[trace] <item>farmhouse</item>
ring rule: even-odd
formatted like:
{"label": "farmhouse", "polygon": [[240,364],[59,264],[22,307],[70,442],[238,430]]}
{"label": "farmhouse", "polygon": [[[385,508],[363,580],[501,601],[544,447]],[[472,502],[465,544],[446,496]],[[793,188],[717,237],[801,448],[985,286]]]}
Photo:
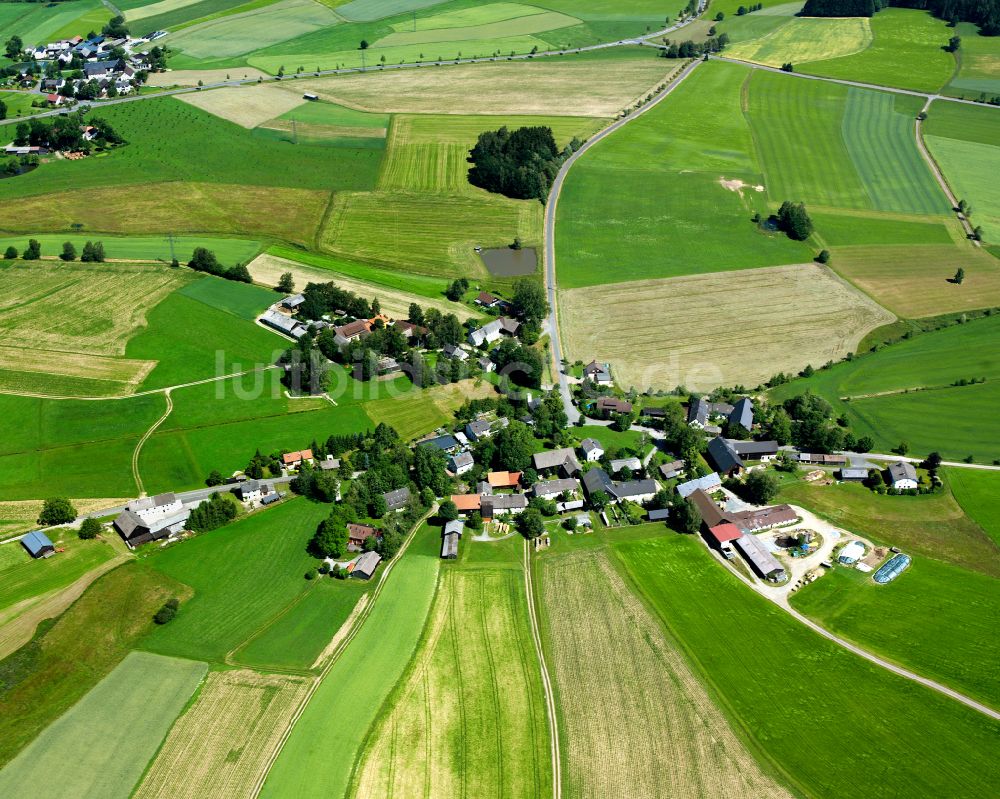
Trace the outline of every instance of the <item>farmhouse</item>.
{"label": "farmhouse", "polygon": [[318,461],[317,466],[324,471],[336,470],[340,468],[341,463],[339,459],[335,458],[331,455],[328,455],[325,459]]}
{"label": "farmhouse", "polygon": [[465,514],[474,511],[480,511],[482,499],[482,494],[464,494],[462,495],[453,495],[449,498],[456,506],[460,513]]}
{"label": "farmhouse", "polygon": [[752,430],[754,422],[754,406],[751,400],[747,398],[742,398],[736,404],[728,416],[729,425],[743,427],[748,433]]}
{"label": "farmhouse", "polygon": [[470,345],[478,347],[491,343],[497,340],[503,335],[515,336],[520,327],[520,323],[513,319],[501,317],[469,333],[467,340]]}
{"label": "farmhouse", "polygon": [[481,514],[484,519],[491,519],[504,514],[518,514],[524,511],[528,506],[528,498],[522,494],[511,494],[482,497],[481,502]]}
{"label": "farmhouse", "polygon": [[608,418],[615,414],[629,414],[632,410],[632,404],[626,401],[613,397],[600,397],[595,404],[595,410],[604,418]]}
{"label": "farmhouse", "polygon": [[447,523],[444,528],[442,536],[442,540],[441,559],[456,559],[458,552],[458,544],[464,532],[464,522],[454,520]]}
{"label": "farmhouse", "polygon": [[491,424],[485,420],[476,420],[466,424],[465,432],[468,438],[472,441],[477,441],[491,435]]}
{"label": "farmhouse", "polygon": [[371,578],[381,560],[381,556],[377,552],[369,551],[361,554],[353,563],[348,566],[349,573],[352,578],[355,578],[367,580]]}
{"label": "farmhouse", "polygon": [[312,463],[314,458],[311,448],[306,450],[291,452],[283,454],[282,459],[284,466],[288,469],[298,468],[305,462]]}
{"label": "farmhouse", "polygon": [[489,357],[485,356],[479,358],[477,362],[482,371],[488,373],[495,371],[496,365]]}
{"label": "farmhouse", "polygon": [[158,495],[134,500],[126,504],[126,510],[136,514],[143,522],[155,522],[159,520],[176,514],[182,510],[183,505],[174,493],[166,493]]}
{"label": "farmhouse", "polygon": [[732,513],[728,515],[730,520],[737,524],[742,530],[749,532],[758,532],[770,529],[777,526],[794,523],[799,519],[798,515],[790,505],[778,505]]}
{"label": "farmhouse", "polygon": [[890,485],[895,489],[902,490],[915,489],[919,487],[916,469],[910,462],[900,461],[889,465],[888,470],[890,481]]}
{"label": "farmhouse", "polygon": [[48,558],[56,552],[53,544],[49,538],[41,531],[34,531],[24,535],[21,539],[21,543],[24,548],[32,558]]}
{"label": "farmhouse", "polygon": [[572,448],[560,448],[532,454],[534,469],[539,472],[556,469],[560,469],[566,477],[571,477],[580,471],[580,465]]}
{"label": "farmhouse", "polygon": [[708,424],[710,403],[701,397],[693,400],[689,403],[687,420],[689,425],[694,427],[703,428]]}
{"label": "farmhouse", "polygon": [[729,477],[740,474],[744,467],[743,461],[729,442],[720,435],[709,442],[706,455],[708,459],[718,472]]}
{"label": "farmhouse", "polygon": [[646,417],[652,419],[662,419],[666,418],[666,408],[648,407],[640,409],[640,416]]}
{"label": "farmhouse", "polygon": [[299,338],[306,333],[307,328],[296,320],[273,309],[269,309],[258,319],[261,323],[285,335],[295,338]]}
{"label": "farmhouse", "polygon": [[579,481],[575,479],[555,479],[557,480],[541,481],[536,483],[532,488],[532,492],[535,497],[543,499],[552,499],[565,493],[570,494],[576,492],[580,487]]}
{"label": "farmhouse", "polygon": [[138,545],[163,538],[183,530],[190,514],[188,510],[183,509],[171,515],[158,518],[152,521],[145,520],[136,512],[125,508],[114,521],[114,527],[129,547],[133,548]]}
{"label": "farmhouse", "polygon": [[776,456],[780,448],[776,441],[745,441],[729,440],[729,443],[732,448],[741,459],[752,460],[758,460],[764,462],[770,461]]}
{"label": "farmhouse", "polygon": [[474,302],[484,308],[501,308],[505,307],[507,303],[503,299],[485,291],[480,291]]}
{"label": "farmhouse", "polygon": [[707,539],[710,545],[718,549],[727,559],[731,559],[734,554],[732,546],[732,542],[740,538],[744,534],[736,525],[729,522],[723,522],[723,523],[707,528]]}
{"label": "farmhouse", "polygon": [[238,485],[235,492],[239,499],[244,502],[259,502],[265,494],[270,493],[269,487],[257,480],[253,479],[244,482]]}
{"label": "farmhouse", "polygon": [[688,481],[684,483],[677,485],[676,490],[681,497],[688,498],[697,490],[701,490],[708,493],[711,493],[721,488],[722,483],[719,475],[714,472],[708,475]]}
{"label": "farmhouse", "polygon": [[650,479],[636,480],[613,484],[611,488],[611,493],[614,498],[620,501],[629,500],[640,504],[644,504],[652,500],[658,490],[658,486],[656,482]]}
{"label": "farmhouse", "polygon": [[599,363],[595,360],[583,368],[583,379],[600,386],[611,386],[613,383],[610,370],[610,365],[606,363]]}
{"label": "farmhouse", "polygon": [[634,472],[642,471],[642,463],[638,458],[633,456],[628,458],[616,459],[610,461],[610,469],[611,473],[616,475],[624,469],[628,469]]}
{"label": "farmhouse", "polygon": [[685,469],[685,462],[682,460],[677,460],[664,464],[659,467],[660,472],[664,479],[672,479],[679,476]]}
{"label": "farmhouse", "polygon": [[303,294],[299,293],[287,297],[280,302],[281,306],[289,311],[294,312],[305,302],[305,298]]}
{"label": "farmhouse", "polygon": [[410,491],[407,486],[402,488],[387,492],[382,495],[386,503],[388,511],[397,511],[403,509],[406,505],[410,498]]}
{"label": "farmhouse", "polygon": [[426,336],[427,328],[417,325],[409,321],[398,320],[392,325],[408,340],[418,337]]}
{"label": "farmhouse", "polygon": [[522,472],[498,471],[488,473],[487,477],[487,481],[491,487],[495,489],[512,488],[519,486],[522,475]]}
{"label": "farmhouse", "polygon": [[347,526],[348,540],[348,551],[361,551],[364,547],[365,542],[370,538],[374,537],[378,537],[378,531],[373,527],[362,524],[350,523]]}
{"label": "farmhouse", "polygon": [[581,443],[581,449],[587,462],[597,462],[606,453],[600,442],[593,438],[586,438]]}
{"label": "farmhouse", "polygon": [[698,488],[691,492],[688,497],[694,505],[702,520],[705,526],[709,528],[715,527],[729,520],[720,507],[710,495],[700,488]]}
{"label": "farmhouse", "polygon": [[734,540],[735,546],[758,574],[766,580],[777,581],[785,578],[785,570],[774,556],[759,539],[749,534],[745,534]]}
{"label": "farmhouse", "polygon": [[474,457],[468,452],[462,452],[451,456],[448,462],[448,469],[456,476],[464,474],[473,469],[475,465]]}

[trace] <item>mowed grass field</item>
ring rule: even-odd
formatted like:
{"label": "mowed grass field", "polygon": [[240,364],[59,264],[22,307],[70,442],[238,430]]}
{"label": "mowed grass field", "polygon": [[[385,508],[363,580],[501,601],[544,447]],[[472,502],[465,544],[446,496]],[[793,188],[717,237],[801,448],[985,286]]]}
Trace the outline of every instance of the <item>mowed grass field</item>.
{"label": "mowed grass field", "polygon": [[266,121],[289,111],[302,104],[304,100],[271,84],[245,86],[237,89],[227,88],[193,94],[181,95],[180,100],[250,130]]}
{"label": "mowed grass field", "polygon": [[802,80],[774,73],[756,72],[750,81],[749,114],[762,161],[769,197],[776,204],[791,197],[815,205],[945,216],[950,206],[920,155],[915,142],[914,118],[920,107],[909,98],[818,81]]}
{"label": "mowed grass field", "polygon": [[981,94],[994,95],[1000,93],[1000,41],[993,37],[979,35],[977,26],[970,23],[958,23],[955,33],[962,37],[962,44],[959,56],[960,66],[958,74],[946,88],[947,93],[970,99],[979,99]]}
{"label": "mowed grass field", "polygon": [[612,564],[606,551],[587,551],[546,555],[540,562],[536,580],[540,586],[543,640],[555,687],[560,724],[564,788],[572,796],[732,796],[783,797],[792,795],[761,767],[690,668],[682,651],[665,636],[659,622],[633,593]]}
{"label": "mowed grass field", "polygon": [[[42,731],[68,711],[126,657],[139,638],[153,626],[152,617],[168,598],[175,596],[185,601],[191,594],[186,587],[138,564],[130,563],[118,567],[97,580],[52,624],[39,631],[33,641],[3,660],[4,680],[0,688],[0,764],[6,764]],[[47,776],[50,781],[70,774],[70,765],[113,754],[113,747],[82,746],[71,754],[64,751],[58,767],[50,767]],[[54,781],[54,796],[76,795],[72,789],[61,791]],[[146,742],[144,736],[134,736],[138,746]],[[4,790],[4,795],[21,795],[16,791]],[[123,790],[126,797],[132,786],[130,782]],[[30,757],[24,768],[33,769]],[[145,760],[132,780],[141,773]]]}
{"label": "mowed grass field", "polygon": [[972,208],[971,225],[982,227],[985,241],[995,243],[1000,242],[1000,189],[991,178],[1000,168],[1000,115],[995,108],[981,108],[945,102],[933,103],[924,126],[925,142],[957,196],[968,201]]}
{"label": "mowed grass field", "polygon": [[0,791],[9,796],[58,797],[69,796],[98,799],[127,799],[136,783],[175,719],[208,670],[204,663],[133,652],[72,708],[49,727],[0,772]]}
{"label": "mowed grass field", "polygon": [[[866,648],[995,707],[1000,707],[1000,676],[992,666],[1000,656],[1000,642],[992,633],[993,623],[1000,613],[1000,586],[997,579],[928,558],[917,558],[902,576],[885,586],[878,585],[867,575],[852,569],[837,568],[792,595],[791,605],[828,629]],[[995,557],[1000,562],[1000,549]]]}
{"label": "mowed grass field", "polygon": [[5,4],[0,10],[0,27],[8,36],[19,35],[26,44],[43,44],[66,36],[83,35],[90,29],[99,29],[111,16],[110,11],[104,9],[98,0],[71,0],[67,2],[39,5]]}
{"label": "mowed grass field", "polygon": [[[560,298],[560,321],[569,360],[594,358],[612,363],[618,383],[642,391],[651,386],[663,388],[683,385],[695,390],[708,390],[720,385],[757,385],[780,371],[800,371],[807,363],[821,364],[831,359],[836,361],[854,349],[866,333],[895,319],[889,313],[821,265],[804,263],[799,265],[630,282],[563,291]],[[734,336],[734,319],[740,332]]]}
{"label": "mowed grass field", "polygon": [[[995,316],[920,335],[878,351],[771,390],[771,399],[780,400],[810,390],[832,403],[838,413],[846,413],[855,434],[873,436],[879,451],[885,452],[905,439],[915,453],[923,454],[936,449],[949,459],[959,459],[971,454],[988,463],[1000,455],[994,443],[1000,439],[1000,432],[987,409],[997,400],[996,375],[1000,366],[992,343],[1000,333],[1000,318]],[[987,382],[973,386],[951,387],[956,380],[986,377]]]}
{"label": "mowed grass field", "polygon": [[956,500],[969,518],[981,527],[996,543],[1000,546],[1000,509],[994,500],[997,492],[1000,488],[1000,474],[984,471],[960,468],[951,468],[946,470],[949,484]]}
{"label": "mowed grass field", "polygon": [[[857,794],[873,797],[916,795],[982,796],[998,778],[998,767],[989,750],[998,732],[998,723],[950,699],[867,662],[815,634],[742,584],[717,564],[699,541],[681,535],[617,546],[622,562],[671,634],[686,651],[700,677],[710,683],[714,695],[778,770],[802,793]],[[799,674],[793,689],[775,683],[773,675]],[[905,745],[906,757],[888,756]],[[849,769],[839,768],[847,759],[854,765]]]}
{"label": "mowed grass field", "polygon": [[231,670],[209,673],[195,701],[175,723],[133,796],[139,799],[198,799],[205,796],[235,796],[249,794],[308,687],[309,678],[271,674],[266,675],[247,670]]}
{"label": "mowed grass field", "polygon": [[805,63],[799,71],[829,77],[903,88],[926,92],[936,92],[949,82],[955,69],[955,58],[942,49],[953,34],[944,21],[931,16],[929,12],[898,8],[885,8],[871,17],[872,44],[857,54]]}
{"label": "mowed grass field", "polygon": [[470,399],[494,396],[496,391],[490,382],[466,382],[432,387],[419,390],[412,388],[402,393],[365,401],[363,408],[374,424],[383,422],[393,427],[405,441],[424,435],[448,422],[458,408]]}
{"label": "mowed grass field", "polygon": [[[105,249],[106,257],[111,261],[128,261],[137,262],[153,260],[167,262],[171,260],[171,240],[165,236],[138,236],[118,237],[102,235],[71,233],[59,234],[28,232],[13,236],[0,236],[0,249],[5,250],[9,246],[14,246],[21,254],[31,238],[40,241],[43,259],[57,258],[62,251],[63,242],[69,241],[75,246],[78,256],[87,241],[101,241]],[[173,253],[183,262],[189,258],[196,247],[205,247],[213,251],[222,263],[230,264],[249,261],[260,251],[261,243],[255,240],[206,236],[173,236]],[[24,266],[38,265],[28,263]]]}
{"label": "mowed grass field", "polygon": [[[847,56],[863,51],[872,44],[873,37],[869,19],[860,17],[823,19],[792,17],[759,37],[740,42],[726,49],[726,56],[777,67],[787,62],[797,64]],[[727,31],[728,27],[723,25],[722,30]]]}
{"label": "mowed grass field", "polygon": [[370,735],[355,772],[352,795],[360,797],[403,795],[410,797],[495,793],[511,797],[540,797],[552,794],[548,731],[539,669],[530,635],[522,572],[516,569],[459,571],[450,569],[442,573],[441,586],[422,641],[406,676],[383,710],[383,716]]}
{"label": "mowed grass field", "polygon": [[317,93],[321,99],[365,111],[391,113],[486,115],[527,114],[547,116],[614,116],[659,85],[676,67],[643,48],[615,48],[602,53],[583,54],[518,63],[503,62],[400,70],[385,73],[298,79],[294,87],[296,93],[305,91]]}
{"label": "mowed grass field", "polygon": [[268,774],[260,795],[269,798],[305,799],[343,795],[348,789],[352,767],[371,726],[375,722],[383,703],[397,684],[420,640],[436,589],[439,566],[440,528],[424,525],[387,580],[384,588],[357,634],[329,670],[300,717]]}
{"label": "mowed grass field", "polygon": [[[223,662],[229,652],[240,647],[292,606],[305,591],[315,589],[316,583],[304,580],[303,574],[316,563],[304,550],[319,522],[328,515],[328,507],[299,499],[294,499],[178,545],[150,554],[145,561],[150,567],[192,587],[194,595],[171,624],[155,629],[142,643],[143,648],[157,653]],[[340,626],[335,621],[326,629],[322,624],[306,631],[317,655]]]}

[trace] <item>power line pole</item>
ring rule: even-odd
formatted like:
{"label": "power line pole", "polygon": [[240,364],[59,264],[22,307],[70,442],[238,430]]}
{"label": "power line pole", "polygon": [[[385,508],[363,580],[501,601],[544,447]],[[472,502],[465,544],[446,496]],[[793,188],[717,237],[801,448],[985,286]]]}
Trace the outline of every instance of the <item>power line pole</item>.
{"label": "power line pole", "polygon": [[292,126],[293,144],[297,144],[297,133],[296,120],[292,119]]}
{"label": "power line pole", "polygon": [[174,236],[172,233],[168,233],[167,239],[169,243],[171,258],[171,262],[177,260],[175,254],[174,240]]}
{"label": "power line pole", "polygon": [[362,72],[366,71],[366,50],[362,48],[361,52],[362,58]]}

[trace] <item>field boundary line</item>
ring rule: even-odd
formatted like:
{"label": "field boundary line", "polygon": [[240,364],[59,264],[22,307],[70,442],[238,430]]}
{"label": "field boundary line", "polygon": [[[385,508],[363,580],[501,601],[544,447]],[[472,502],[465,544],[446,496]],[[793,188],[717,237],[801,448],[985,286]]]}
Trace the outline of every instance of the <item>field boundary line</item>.
{"label": "field boundary line", "polygon": [[344,637],[336,649],[332,652],[328,661],[304,694],[302,701],[289,720],[284,731],[267,758],[263,762],[261,772],[248,795],[255,799],[259,796],[269,773],[288,740],[296,724],[304,712],[315,692],[349,645],[360,631],[368,617],[389,576],[405,554],[420,528],[437,509],[436,501],[427,512],[417,520],[396,555],[383,572],[378,584],[371,593],[371,598],[363,612],[357,618],[353,627]]}
{"label": "field boundary line", "polygon": [[133,475],[138,491],[138,497],[142,498],[146,496],[139,468],[139,457],[144,444],[170,415],[173,409],[173,404],[171,394],[171,390],[167,389],[164,393],[166,401],[166,409],[160,418],[156,420],[140,439],[137,444],[132,456],[131,466]]}
{"label": "field boundary line", "polygon": [[529,619],[542,679],[542,683],[548,714],[551,744],[550,743],[553,772],[553,799],[561,799],[561,760],[558,722],[552,685],[544,655],[538,623],[531,574],[529,541],[524,539],[524,577]]}

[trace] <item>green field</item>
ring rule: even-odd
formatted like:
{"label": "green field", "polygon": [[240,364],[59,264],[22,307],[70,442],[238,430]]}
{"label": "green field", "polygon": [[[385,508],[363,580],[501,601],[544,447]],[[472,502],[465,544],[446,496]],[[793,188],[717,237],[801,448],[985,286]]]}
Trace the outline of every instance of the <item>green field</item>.
{"label": "green field", "polygon": [[870,46],[873,38],[868,18],[804,18],[760,17],[754,13],[752,23],[741,28],[739,17],[734,16],[720,28],[732,37],[731,25],[739,38],[736,45],[726,49],[726,56],[777,67],[788,61],[796,64],[847,56],[863,51]]}
{"label": "green field", "polygon": [[[762,194],[751,187],[763,183],[762,169],[755,155],[750,126],[740,110],[740,97],[750,71],[738,65],[712,62],[702,65],[662,103],[590,150],[569,173],[559,202],[556,247],[559,254],[559,282],[562,289],[616,282],[808,261],[813,255],[806,245],[760,231],[749,221],[755,210],[766,216],[770,209]],[[741,191],[727,190],[721,183],[723,179],[748,183]],[[614,259],[613,279],[608,270],[609,257]]]}
{"label": "green field", "polygon": [[[998,766],[990,751],[999,729],[997,722],[921,686],[898,677],[826,641],[753,592],[715,562],[700,542],[682,535],[618,546],[618,552],[630,575],[731,716],[800,793],[826,795],[978,797],[990,793],[998,777]],[[790,675],[791,684],[784,685],[777,675]],[[907,756],[895,757],[903,744]],[[849,760],[851,769],[840,767]]]}
{"label": "green field", "polygon": [[305,799],[343,795],[347,789],[355,759],[383,703],[397,684],[418,644],[434,597],[438,572],[439,529],[425,525],[393,571],[359,632],[328,672],[299,719],[269,773],[260,795],[266,799]]}
{"label": "green field", "polygon": [[[7,119],[23,115],[28,115],[35,112],[36,108],[31,104],[41,98],[37,95],[31,94],[27,92],[15,91],[0,91],[0,99],[7,107]],[[17,7],[13,4],[4,4],[3,8]]]}
{"label": "green field", "polygon": [[866,648],[994,707],[1000,707],[1000,675],[993,667],[1000,655],[1000,640],[991,632],[1000,612],[1000,586],[997,579],[928,558],[916,558],[904,574],[885,586],[877,585],[870,576],[852,569],[837,568],[792,595],[791,605],[829,630]]}
{"label": "green field", "polygon": [[[224,527],[149,555],[146,562],[150,567],[194,589],[194,595],[171,624],[155,629],[141,644],[146,650],[163,654],[223,662],[229,653],[241,647],[301,599],[304,592],[314,590],[317,584],[302,577],[316,562],[304,551],[319,522],[329,514],[328,507],[297,498]],[[317,656],[339,626],[335,620],[327,629],[315,624],[303,632],[308,634],[280,665],[295,667],[308,649]],[[273,667],[283,656],[272,648],[261,652]]]}
{"label": "green field", "polygon": [[355,770],[353,795],[363,797],[402,795],[410,797],[454,796],[466,791],[471,796],[540,797],[552,795],[547,722],[539,670],[530,635],[522,572],[514,569],[458,571],[449,568],[442,575],[440,589],[422,640],[407,673],[383,709],[381,718],[370,734]]}
{"label": "green field", "polygon": [[243,10],[243,5],[253,9],[268,2],[240,0],[164,0],[150,4],[142,0],[126,0],[119,6],[126,11],[126,18],[131,23],[130,28],[137,34],[147,34],[162,29],[175,29],[182,28],[213,17],[236,13]]}
{"label": "green field", "polygon": [[975,521],[1000,547],[1000,509],[995,501],[1000,485],[1000,473],[960,468],[951,468],[946,470],[949,484],[956,499],[968,517]]}
{"label": "green field", "polygon": [[785,199],[798,199],[816,205],[923,214],[946,214],[950,206],[918,152],[914,138],[914,118],[920,107],[908,98],[817,81],[798,80],[774,73],[756,72],[750,82],[749,114],[761,156],[769,198],[776,204]]}
{"label": "green field", "polygon": [[97,0],[70,0],[54,4],[35,4],[5,3],[0,6],[0,28],[6,36],[19,35],[26,45],[39,45],[64,37],[79,35],[83,36],[92,29],[99,29],[112,15]]}
{"label": "green field", "polygon": [[186,262],[196,247],[206,247],[215,253],[221,263],[232,264],[251,260],[261,249],[260,242],[251,240],[186,236],[173,236],[173,246],[165,236],[141,236],[115,237],[98,234],[78,234],[22,233],[15,236],[0,236],[0,251],[12,246],[22,253],[30,238],[40,241],[43,256],[55,257],[61,253],[63,243],[70,240],[80,254],[86,241],[102,241],[108,259],[134,261],[154,260],[168,262],[172,259],[172,252],[182,262]]}
{"label": "green field", "polygon": [[970,23],[959,23],[956,27],[955,33],[961,37],[961,47],[958,54],[960,65],[958,74],[946,88],[947,93],[970,99],[979,99],[983,93],[988,96],[1000,94],[1000,41],[995,37],[983,36],[979,35],[977,26]]}
{"label": "green field", "polygon": [[926,92],[936,92],[949,82],[955,68],[954,57],[942,49],[952,34],[945,22],[930,16],[929,12],[886,7],[870,19],[874,40],[868,48],[857,54],[803,64],[799,71],[829,77],[903,88]]}
{"label": "green field", "polygon": [[[913,452],[921,455],[936,449],[949,459],[959,459],[971,454],[978,460],[989,462],[1000,455],[994,442],[1000,441],[1000,427],[989,410],[997,398],[1000,361],[991,343],[1000,335],[1000,318],[995,316],[924,334],[841,364],[771,390],[771,398],[780,400],[810,390],[831,402],[838,413],[846,413],[854,434],[874,436],[877,451],[887,451],[906,439]],[[987,377],[987,383],[963,387],[950,387],[955,380]]]}
{"label": "green field", "polygon": [[[3,681],[0,685],[0,764],[7,763],[45,728],[65,713],[123,659],[153,624],[152,616],[171,595],[186,599],[189,593],[183,585],[138,564],[130,563],[113,570],[95,581],[72,606],[54,622],[41,625],[33,641],[0,662]],[[95,754],[109,751],[102,747],[95,747]]]}
{"label": "green field", "polygon": [[51,725],[0,772],[0,791],[6,795],[57,799],[68,796],[98,799],[126,799],[159,747],[173,723],[207,672],[207,664],[133,652],[69,711]]}
{"label": "green field", "polygon": [[77,539],[73,533],[63,535],[61,542],[56,532],[50,532],[50,537],[56,545],[67,550],[46,559],[35,560],[30,557],[22,545],[17,541],[0,546],[0,611],[19,602],[67,586],[87,572],[115,556],[115,550],[107,543],[96,540],[84,541]]}

